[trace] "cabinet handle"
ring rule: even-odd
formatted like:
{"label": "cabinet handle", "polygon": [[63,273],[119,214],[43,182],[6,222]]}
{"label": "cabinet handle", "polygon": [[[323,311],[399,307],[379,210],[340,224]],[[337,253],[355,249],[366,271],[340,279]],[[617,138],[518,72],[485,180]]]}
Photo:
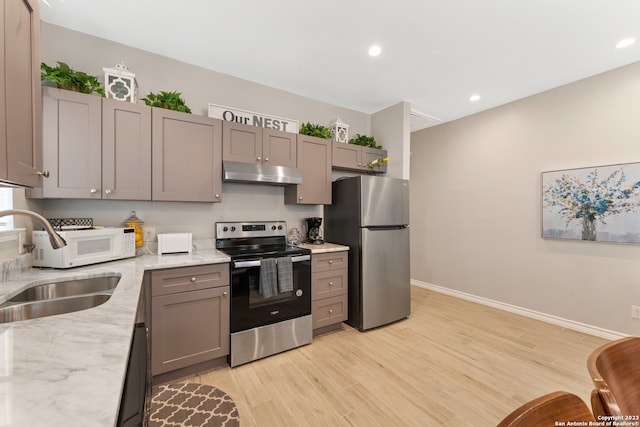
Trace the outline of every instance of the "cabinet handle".
{"label": "cabinet handle", "polygon": [[50,172],[47,170],[43,170],[45,171],[37,171],[36,174],[45,178],[49,178],[50,176]]}
{"label": "cabinet handle", "polygon": [[329,260],[328,262],[329,264],[333,264],[333,260]]}
{"label": "cabinet handle", "polygon": [[224,291],[223,294],[223,296],[227,296],[228,294],[228,292]]}
{"label": "cabinet handle", "polygon": [[192,277],[191,280],[191,282],[196,282],[197,278],[196,280],[196,277]]}
{"label": "cabinet handle", "polygon": [[268,157],[265,157],[264,161],[267,162],[268,162],[269,158],[268,160]]}
{"label": "cabinet handle", "polygon": [[112,190],[108,189],[106,191],[105,189],[105,194],[110,195],[112,192]]}
{"label": "cabinet handle", "polygon": [[220,195],[219,194],[215,194],[215,198],[219,199],[220,197]]}
{"label": "cabinet handle", "polygon": [[331,281],[329,282],[329,286],[333,286],[334,283]]}
{"label": "cabinet handle", "polygon": [[92,194],[97,192],[97,189],[93,188],[91,190],[90,188],[90,193],[92,193]]}
{"label": "cabinet handle", "polygon": [[329,314],[333,314],[333,310],[331,309],[329,309]]}
{"label": "cabinet handle", "polygon": [[302,201],[303,199],[302,195],[301,197],[300,195],[299,200]]}
{"label": "cabinet handle", "polygon": [[260,156],[258,156],[257,159],[257,161],[261,161],[262,160]]}

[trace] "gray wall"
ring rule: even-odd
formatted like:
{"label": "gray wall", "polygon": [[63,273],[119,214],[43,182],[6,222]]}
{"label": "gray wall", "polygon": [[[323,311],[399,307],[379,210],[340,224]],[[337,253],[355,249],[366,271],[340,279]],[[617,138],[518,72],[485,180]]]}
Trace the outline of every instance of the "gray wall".
{"label": "gray wall", "polygon": [[[370,134],[370,115],[306,98],[294,94],[202,68],[42,22],[41,53],[42,61],[51,65],[60,59],[76,69],[103,77],[102,67],[111,67],[122,61],[135,74],[139,85],[139,99],[151,92],[179,90],[194,114],[206,116],[209,102],[294,119],[327,125],[338,116],[349,125],[352,133]],[[303,219],[312,216],[322,216],[322,206],[298,206],[284,205],[283,187],[243,184],[223,184],[223,202],[218,204],[182,203],[43,200],[40,209],[47,217],[76,216],[93,217],[96,223],[103,225],[117,225],[127,217],[130,210],[135,209],[148,226],[155,226],[158,232],[192,231],[197,239],[213,237],[213,222],[227,220],[286,220],[292,226],[302,229]],[[16,191],[17,204],[21,204],[22,191]],[[38,203],[30,202],[35,209]]]}
{"label": "gray wall", "polygon": [[640,321],[631,319],[631,304],[640,305],[640,246],[594,242],[550,240],[541,238],[541,172],[640,161],[640,62],[463,119],[416,132],[411,137],[411,175],[412,279],[621,333],[640,335]]}

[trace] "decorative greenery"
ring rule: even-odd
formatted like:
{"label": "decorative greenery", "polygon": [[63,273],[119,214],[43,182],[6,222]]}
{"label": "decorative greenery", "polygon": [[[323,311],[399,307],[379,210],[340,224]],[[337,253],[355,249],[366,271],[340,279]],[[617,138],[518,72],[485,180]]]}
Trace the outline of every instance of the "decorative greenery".
{"label": "decorative greenery", "polygon": [[186,105],[184,100],[181,97],[181,93],[176,91],[170,92],[162,91],[158,94],[151,92],[144,98],[141,99],[149,106],[158,107],[178,111],[187,113],[191,113],[190,108]]}
{"label": "decorative greenery", "polygon": [[351,144],[370,147],[378,149],[381,149],[382,147],[377,145],[375,139],[373,138],[375,137],[357,134],[356,133],[356,137],[352,138],[349,140],[349,144]]}
{"label": "decorative greenery", "polygon": [[597,168],[589,173],[583,183],[578,177],[568,174],[564,174],[543,189],[544,208],[552,207],[557,209],[558,214],[565,218],[567,228],[573,220],[582,220],[582,240],[596,240],[596,220],[606,223],[604,218],[634,211],[640,207],[640,181],[626,183],[625,171],[621,168],[612,172],[607,178],[599,180]]}
{"label": "decorative greenery", "polygon": [[105,93],[101,85],[96,76],[89,75],[84,72],[75,70],[65,63],[61,61],[57,61],[57,66],[53,67],[41,62],[41,81],[50,81],[56,83],[59,88],[89,94],[93,92],[98,93],[104,97]]}
{"label": "decorative greenery", "polygon": [[331,139],[332,135],[330,130],[324,126],[315,124],[312,124],[308,122],[301,125],[299,133],[305,135],[307,135],[327,139]]}

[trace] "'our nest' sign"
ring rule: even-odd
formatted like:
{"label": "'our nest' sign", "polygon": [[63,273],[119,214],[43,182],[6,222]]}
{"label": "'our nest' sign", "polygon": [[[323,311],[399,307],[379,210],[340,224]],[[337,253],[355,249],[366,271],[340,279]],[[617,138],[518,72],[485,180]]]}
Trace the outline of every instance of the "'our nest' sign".
{"label": "'our nest' sign", "polygon": [[295,120],[253,112],[245,110],[209,103],[208,116],[212,118],[216,118],[228,121],[255,126],[294,133],[298,133],[299,129],[299,122]]}

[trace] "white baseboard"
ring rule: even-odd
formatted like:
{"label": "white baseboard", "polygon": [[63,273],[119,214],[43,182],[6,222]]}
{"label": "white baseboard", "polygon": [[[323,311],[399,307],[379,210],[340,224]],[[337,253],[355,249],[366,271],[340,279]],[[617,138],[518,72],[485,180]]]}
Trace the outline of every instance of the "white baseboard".
{"label": "white baseboard", "polygon": [[524,308],[478,296],[432,284],[411,279],[411,284],[426,289],[495,308],[556,325],[580,332],[612,340],[623,338],[629,336],[617,332],[578,322],[552,315]]}

